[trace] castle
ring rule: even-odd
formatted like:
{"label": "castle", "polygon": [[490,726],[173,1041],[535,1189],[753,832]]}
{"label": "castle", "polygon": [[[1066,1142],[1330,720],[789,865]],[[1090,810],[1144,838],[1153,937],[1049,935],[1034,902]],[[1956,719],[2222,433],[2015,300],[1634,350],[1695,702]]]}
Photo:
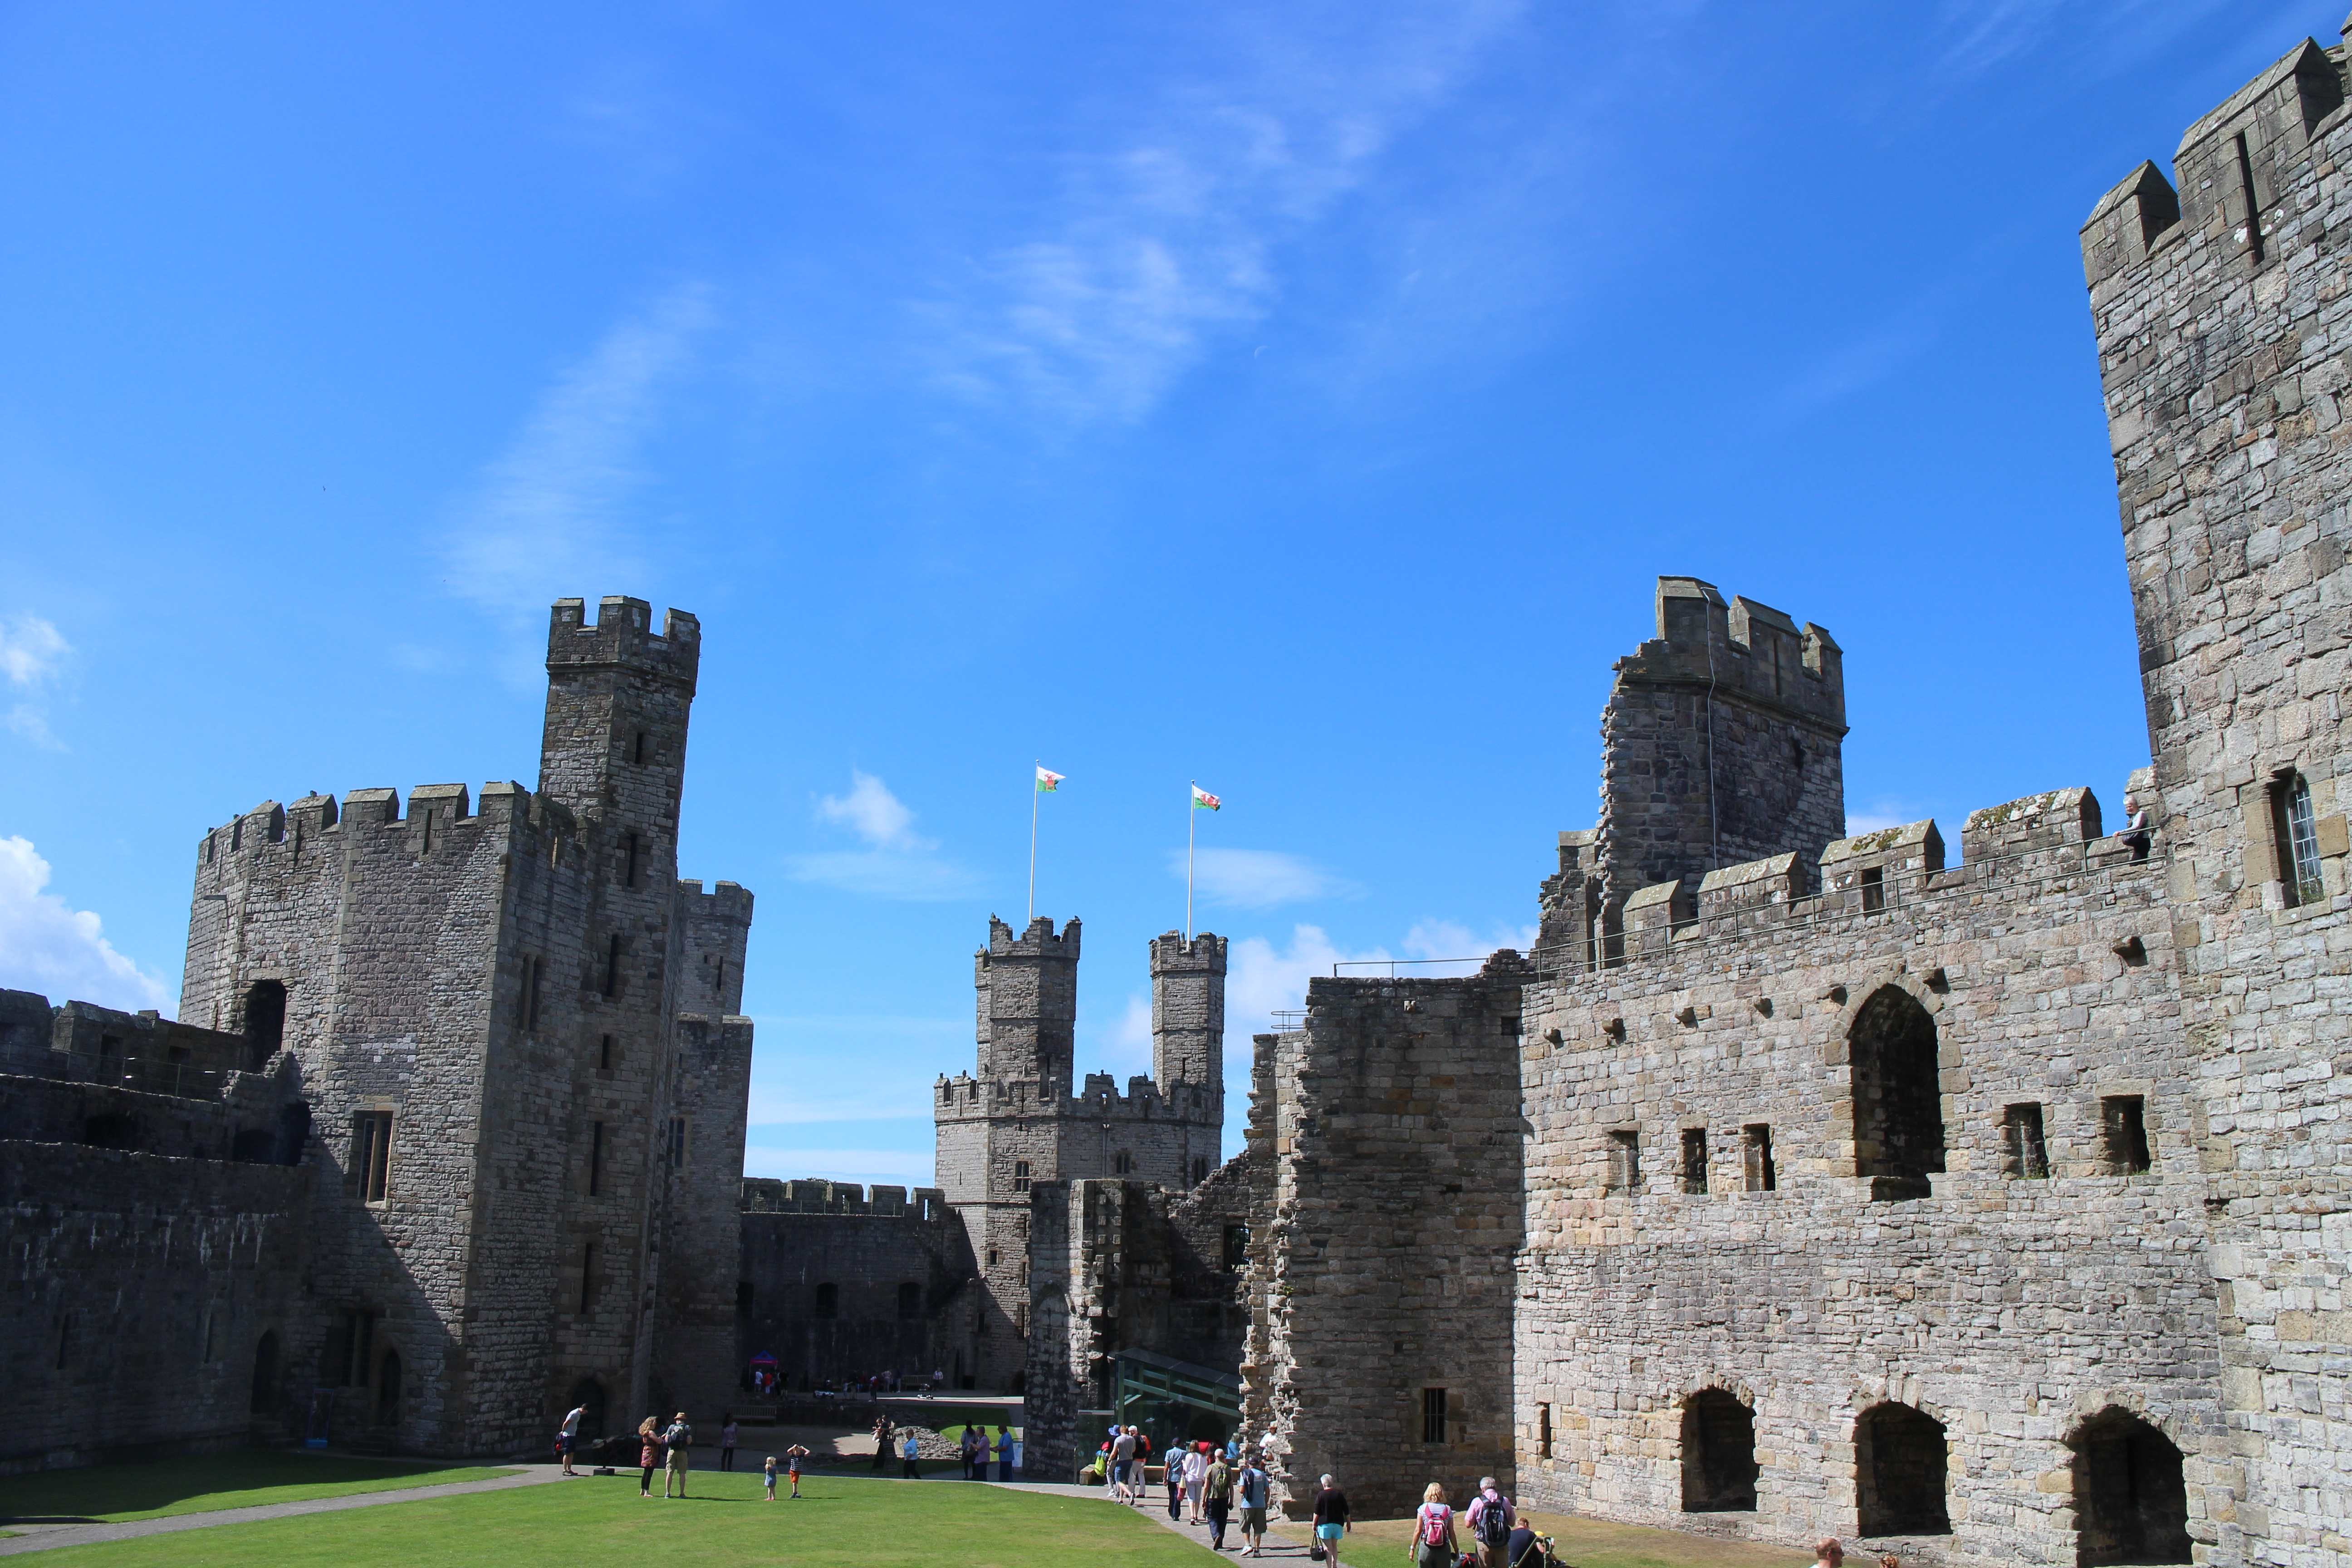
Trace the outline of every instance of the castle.
{"label": "castle", "polygon": [[676,858],[688,719],[699,662],[698,623],[675,609],[656,633],[644,601],[606,597],[592,625],[576,599],[552,606],[540,786],[427,784],[401,800],[390,788],[267,803],[205,834],[198,844],[180,1023],[0,992],[0,1163],[7,1170],[5,1354],[15,1420],[0,1462],[16,1468],[272,1436],[451,1456],[541,1448],[564,1410],[584,1405],[589,1436],[628,1413],[715,1405],[733,1391],[740,1184],[752,1026],[737,1015],[752,899],[738,885],[678,879]]}

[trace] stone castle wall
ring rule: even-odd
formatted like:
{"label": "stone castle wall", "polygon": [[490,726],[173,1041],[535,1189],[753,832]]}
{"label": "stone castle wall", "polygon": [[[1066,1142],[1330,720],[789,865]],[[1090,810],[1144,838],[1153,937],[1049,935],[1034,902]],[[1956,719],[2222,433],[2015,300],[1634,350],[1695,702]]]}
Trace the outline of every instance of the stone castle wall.
{"label": "stone castle wall", "polygon": [[970,1367],[978,1288],[961,1232],[939,1190],[877,1186],[870,1190],[829,1183],[748,1180],[741,1184],[740,1279],[750,1289],[736,1317],[735,1364],[739,1371],[762,1352],[774,1357],[786,1387],[793,1392],[893,1371],[909,1381],[940,1370],[955,1381]]}

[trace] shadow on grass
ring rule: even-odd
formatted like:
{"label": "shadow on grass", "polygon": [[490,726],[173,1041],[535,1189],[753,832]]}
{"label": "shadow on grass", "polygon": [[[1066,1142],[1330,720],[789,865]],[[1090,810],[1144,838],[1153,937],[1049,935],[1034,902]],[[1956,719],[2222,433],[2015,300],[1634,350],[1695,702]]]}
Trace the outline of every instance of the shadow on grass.
{"label": "shadow on grass", "polygon": [[0,1477],[0,1523],[69,1524],[110,1521],[480,1479],[510,1473],[506,1469],[423,1461],[347,1458],[258,1448]]}

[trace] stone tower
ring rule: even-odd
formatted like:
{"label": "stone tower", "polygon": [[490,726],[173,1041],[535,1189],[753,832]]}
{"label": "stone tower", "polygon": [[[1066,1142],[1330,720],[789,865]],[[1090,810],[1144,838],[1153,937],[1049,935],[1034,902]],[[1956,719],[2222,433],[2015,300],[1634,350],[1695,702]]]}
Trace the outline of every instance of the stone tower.
{"label": "stone tower", "polygon": [[1600,966],[1621,957],[1624,903],[1642,889],[1668,889],[1662,897],[1685,910],[1701,878],[1718,868],[1793,852],[1807,868],[1845,831],[1841,745],[1845,732],[1841,651],[1825,629],[1740,596],[1727,602],[1713,585],[1693,577],[1659,577],[1654,605],[1658,636],[1617,663],[1602,721],[1603,769],[1598,828],[1559,836],[1560,872],[1544,884],[1542,951],[1573,951],[1580,963]]}
{"label": "stone tower", "polygon": [[2352,967],[2352,921],[2343,879],[2352,790],[2340,696],[2352,682],[2345,626],[2352,479],[2344,400],[2352,387],[2352,325],[2339,305],[2352,285],[2352,115],[2347,115],[2346,51],[2305,41],[2184,132],[2170,179],[2146,162],[2098,202],[2080,235],[2110,427],[2154,763],[2152,821],[2171,847],[2169,913],[2180,973],[2182,1023],[2201,1057],[2194,1136],[2209,1187],[2212,1269],[2221,1287],[2222,1390],[2238,1494],[2208,1501],[2221,1531],[2215,1561],[2341,1563],[2350,1555],[2334,1501],[2352,1484],[2352,1456],[2341,1437],[2352,1320],[2335,1307],[2352,1281],[2343,1221],[2352,1211],[2352,1094],[2342,1067],[2349,1029],[2339,1002]]}
{"label": "stone tower", "polygon": [[1115,1176],[1182,1189],[1206,1178],[1220,1164],[1222,1034],[1226,942],[1202,932],[1189,945],[1172,932],[1151,944],[1156,1076],[1131,1076],[1123,1093],[1110,1074],[1092,1073],[1075,1082],[1074,1037],[1080,922],[1073,918],[1057,935],[1050,920],[1039,917],[1021,934],[992,916],[988,945],[975,955],[977,1071],[938,1081],[934,1106],[938,1183],[964,1232],[982,1288],[976,1297],[969,1360],[946,1371],[965,1385],[1003,1390],[1018,1384],[1027,1357],[1031,1188],[1036,1183]]}

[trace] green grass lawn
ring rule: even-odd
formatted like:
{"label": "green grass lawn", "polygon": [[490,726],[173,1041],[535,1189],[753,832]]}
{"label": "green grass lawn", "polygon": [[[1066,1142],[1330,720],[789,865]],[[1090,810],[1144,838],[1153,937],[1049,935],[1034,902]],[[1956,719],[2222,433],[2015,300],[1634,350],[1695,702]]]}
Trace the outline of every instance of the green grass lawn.
{"label": "green grass lawn", "polygon": [[0,1523],[16,1520],[85,1520],[116,1521],[510,1475],[511,1468],[448,1466],[427,1461],[358,1459],[253,1447],[158,1460],[0,1477]]}
{"label": "green grass lawn", "polygon": [[763,1503],[758,1474],[695,1471],[687,1500],[640,1500],[634,1473],[566,1481],[509,1490],[167,1534],[41,1553],[42,1568],[130,1568],[133,1565],[306,1568],[389,1563],[443,1568],[567,1568],[584,1561],[687,1561],[706,1568],[790,1561],[797,1568],[1034,1568],[1040,1563],[1083,1563],[1089,1568],[1206,1568],[1200,1549],[1130,1510],[1087,1498],[1024,1493],[949,1480],[908,1482],[815,1474],[803,1478],[803,1500]]}

